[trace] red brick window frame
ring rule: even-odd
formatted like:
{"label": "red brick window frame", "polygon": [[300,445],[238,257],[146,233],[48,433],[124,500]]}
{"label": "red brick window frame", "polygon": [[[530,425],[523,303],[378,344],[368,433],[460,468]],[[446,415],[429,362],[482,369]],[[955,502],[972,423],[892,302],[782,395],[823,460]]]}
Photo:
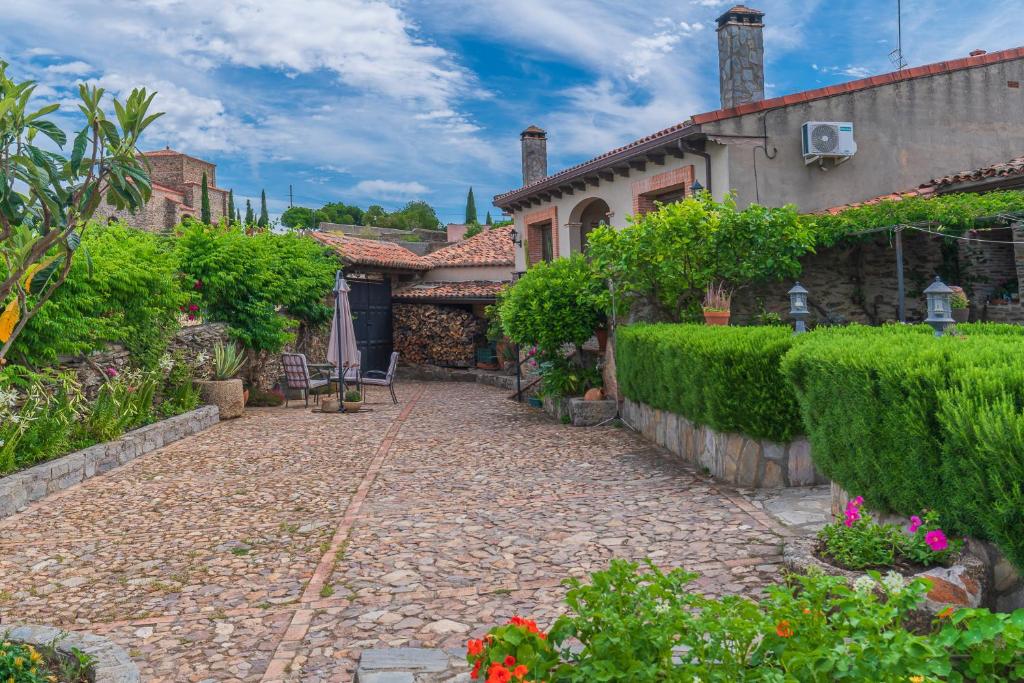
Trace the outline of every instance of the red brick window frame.
{"label": "red brick window frame", "polygon": [[558,240],[558,228],[557,207],[551,207],[527,214],[524,221],[526,227],[527,247],[527,266],[544,261],[544,230],[550,230],[552,250],[552,257],[557,259],[559,255]]}
{"label": "red brick window frame", "polygon": [[659,200],[659,196],[672,193],[682,192],[683,196],[689,196],[691,186],[694,180],[694,165],[687,165],[636,181],[632,182],[632,206],[634,215],[642,215],[656,209],[655,202]]}

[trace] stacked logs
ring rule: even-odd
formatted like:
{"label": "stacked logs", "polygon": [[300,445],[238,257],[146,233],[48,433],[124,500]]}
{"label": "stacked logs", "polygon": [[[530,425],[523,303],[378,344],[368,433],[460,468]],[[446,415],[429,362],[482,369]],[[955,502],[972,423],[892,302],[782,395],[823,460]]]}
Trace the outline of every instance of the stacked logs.
{"label": "stacked logs", "polygon": [[485,331],[486,322],[479,319],[470,312],[457,307],[426,304],[394,304],[393,309],[393,336],[394,350],[400,353],[403,362],[451,367],[471,367],[475,365],[475,339]]}

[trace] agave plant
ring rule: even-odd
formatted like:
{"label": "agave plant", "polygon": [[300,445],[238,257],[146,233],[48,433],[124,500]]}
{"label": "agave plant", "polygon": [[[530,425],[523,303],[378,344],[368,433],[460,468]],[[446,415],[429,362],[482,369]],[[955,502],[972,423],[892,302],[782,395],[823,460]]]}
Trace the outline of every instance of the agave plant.
{"label": "agave plant", "polygon": [[235,377],[245,362],[245,358],[242,351],[234,344],[226,345],[221,343],[217,343],[214,348],[214,379],[220,381],[231,379]]}

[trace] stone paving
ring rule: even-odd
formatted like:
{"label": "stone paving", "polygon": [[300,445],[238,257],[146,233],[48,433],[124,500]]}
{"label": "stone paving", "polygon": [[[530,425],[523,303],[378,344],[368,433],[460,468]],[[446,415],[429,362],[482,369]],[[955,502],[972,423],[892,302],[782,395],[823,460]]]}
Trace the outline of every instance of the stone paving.
{"label": "stone paving", "polygon": [[466,383],[405,383],[399,386],[401,404],[393,407],[383,392],[371,390],[371,411],[355,415],[318,414],[301,407],[257,409],[47,499],[0,523],[0,613],[4,623],[33,622],[102,634],[123,646],[140,666],[144,681],[349,681],[361,650],[378,647],[453,647],[513,614],[528,615],[547,625],[559,612],[563,578],[603,568],[611,557],[652,558],[666,566],[680,565],[703,573],[696,586],[710,594],[755,593],[780,569],[782,536],[792,533],[741,492],[715,484],[626,429],[611,426],[583,429],[553,423],[538,411],[507,401],[502,390]]}

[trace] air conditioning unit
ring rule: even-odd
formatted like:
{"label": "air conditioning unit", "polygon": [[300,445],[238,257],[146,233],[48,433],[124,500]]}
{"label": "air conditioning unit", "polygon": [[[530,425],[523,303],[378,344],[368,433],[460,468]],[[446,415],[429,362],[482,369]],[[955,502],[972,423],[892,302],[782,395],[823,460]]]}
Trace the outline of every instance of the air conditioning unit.
{"label": "air conditioning unit", "polygon": [[802,124],[802,146],[803,156],[807,164],[826,159],[833,159],[838,164],[856,154],[857,146],[854,139],[853,126],[852,122],[828,122],[813,121]]}

